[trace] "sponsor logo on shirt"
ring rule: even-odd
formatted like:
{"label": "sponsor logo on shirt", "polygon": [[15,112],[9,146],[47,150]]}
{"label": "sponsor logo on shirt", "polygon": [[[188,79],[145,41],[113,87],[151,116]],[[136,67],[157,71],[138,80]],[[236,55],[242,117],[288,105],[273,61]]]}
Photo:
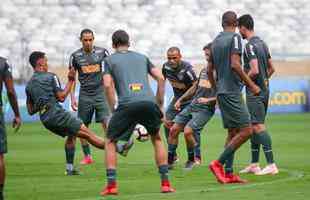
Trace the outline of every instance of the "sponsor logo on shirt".
{"label": "sponsor logo on shirt", "polygon": [[95,65],[90,65],[82,66],[81,69],[83,73],[87,74],[91,73],[100,72],[100,65],[98,64],[93,64]]}

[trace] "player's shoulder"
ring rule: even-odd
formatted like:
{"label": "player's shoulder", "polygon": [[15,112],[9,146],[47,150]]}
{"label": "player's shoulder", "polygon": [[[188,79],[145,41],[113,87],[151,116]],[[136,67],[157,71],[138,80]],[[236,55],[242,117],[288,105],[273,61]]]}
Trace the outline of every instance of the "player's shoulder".
{"label": "player's shoulder", "polygon": [[190,71],[193,70],[193,65],[188,61],[181,60],[181,64],[182,68],[186,71]]}
{"label": "player's shoulder", "polygon": [[83,50],[84,49],[80,48],[76,50],[71,54],[71,57],[76,57],[84,55],[83,54]]}
{"label": "player's shoulder", "polygon": [[108,50],[106,48],[97,46],[94,46],[94,53],[97,54],[105,54],[103,55],[108,56],[109,54]]}

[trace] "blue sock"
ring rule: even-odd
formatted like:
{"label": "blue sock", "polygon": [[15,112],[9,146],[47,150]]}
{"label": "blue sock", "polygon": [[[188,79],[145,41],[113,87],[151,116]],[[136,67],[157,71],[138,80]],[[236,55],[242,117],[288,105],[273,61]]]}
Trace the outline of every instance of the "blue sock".
{"label": "blue sock", "polygon": [[107,180],[108,184],[112,184],[116,182],[116,169],[107,169],[106,172]]}
{"label": "blue sock", "polygon": [[194,148],[192,147],[188,147],[190,148],[187,148],[188,157],[188,161],[194,161],[195,151],[194,153]]}
{"label": "blue sock", "polygon": [[174,157],[176,153],[177,145],[175,144],[168,144],[168,164],[172,164],[174,161]]}
{"label": "blue sock", "polygon": [[194,137],[196,142],[195,151],[195,156],[201,158],[201,150],[200,148],[201,144],[201,140],[200,131],[194,131]]}
{"label": "blue sock", "polygon": [[158,168],[159,170],[161,181],[167,181],[169,179],[168,176],[168,165],[160,165]]}

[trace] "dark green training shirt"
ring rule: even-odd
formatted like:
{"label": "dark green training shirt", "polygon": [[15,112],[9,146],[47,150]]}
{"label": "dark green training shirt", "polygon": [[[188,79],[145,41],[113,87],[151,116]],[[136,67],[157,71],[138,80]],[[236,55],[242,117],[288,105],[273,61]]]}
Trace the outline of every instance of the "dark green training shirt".
{"label": "dark green training shirt", "polygon": [[69,68],[74,67],[74,69],[78,71],[78,78],[80,82],[80,95],[84,95],[91,96],[97,95],[99,93],[103,93],[102,80],[102,72],[103,62],[104,58],[108,56],[109,54],[107,50],[106,49],[94,46],[92,52],[88,54],[81,48],[76,51],[71,55],[70,59]]}
{"label": "dark green training shirt", "polygon": [[214,66],[217,73],[217,78],[216,82],[217,88],[217,94],[240,94],[242,89],[243,85],[238,75],[232,70],[231,63],[231,54],[237,54],[241,55],[242,51],[241,37],[237,34],[232,32],[221,32],[215,39],[212,43],[212,47],[211,48],[212,54],[211,58]]}
{"label": "dark green training shirt", "polygon": [[43,106],[48,104],[51,105],[57,104],[58,102],[56,95],[57,92],[62,90],[61,85],[58,78],[55,74],[48,72],[34,72],[29,82],[27,83],[26,88],[26,92],[27,98],[32,102],[35,111],[39,111],[42,107]]}
{"label": "dark green training shirt", "polygon": [[[265,42],[255,35],[254,37],[250,38],[250,39],[246,45],[245,50],[243,55],[244,65],[245,70],[247,73],[250,69],[250,61],[253,59],[257,59],[258,63],[259,73],[253,80],[255,84],[259,86],[261,90],[259,96],[264,96],[269,94],[269,90],[268,69],[268,61],[271,57],[269,50]],[[252,92],[247,88],[246,87],[246,92],[248,96],[253,96]]]}
{"label": "dark green training shirt", "polygon": [[0,106],[2,106],[2,95],[3,83],[6,78],[12,78],[11,68],[9,64],[8,63],[7,59],[6,59],[2,57],[0,57],[0,96],[1,94],[0,99]]}
{"label": "dark green training shirt", "polygon": [[[208,68],[203,68],[199,74],[198,87],[193,98],[192,104],[199,104],[197,101],[198,99],[202,97],[207,98],[211,98],[216,96],[216,91],[215,89],[211,87],[210,81],[208,80],[207,69]],[[203,105],[205,105],[204,103]]]}
{"label": "dark green training shirt", "polygon": [[109,74],[113,77],[118,97],[118,104],[121,105],[139,101],[150,101],[155,102],[155,98],[153,93],[149,84],[148,75],[153,67],[155,67],[146,56],[133,51],[120,51],[122,52],[117,52],[111,55],[105,59],[104,72],[105,74]]}

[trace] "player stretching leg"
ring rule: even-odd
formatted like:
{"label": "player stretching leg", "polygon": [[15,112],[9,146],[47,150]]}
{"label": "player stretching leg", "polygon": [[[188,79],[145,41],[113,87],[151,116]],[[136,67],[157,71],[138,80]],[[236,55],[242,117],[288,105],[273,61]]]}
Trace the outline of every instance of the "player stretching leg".
{"label": "player stretching leg", "polygon": [[[154,150],[156,163],[161,177],[161,192],[167,193],[176,191],[170,186],[170,182],[168,178],[168,169],[166,153],[160,134],[160,129],[162,114],[161,109],[162,109],[164,94],[164,79],[159,69],[155,68],[147,57],[136,52],[128,50],[129,46],[129,36],[124,30],[118,30],[112,34],[112,41],[113,47],[116,51],[105,60],[104,73],[105,71],[104,80],[105,90],[108,102],[111,109],[115,109],[115,89],[118,97],[118,106],[114,111],[108,126],[106,145],[106,161],[107,184],[100,194],[104,196],[107,195],[118,195],[118,190],[116,176],[117,161],[116,152],[116,141],[129,137],[133,133],[126,131],[131,129],[138,123],[144,126],[150,135]],[[152,76],[157,82],[157,94],[155,98],[149,84],[148,78],[148,74]]]}

